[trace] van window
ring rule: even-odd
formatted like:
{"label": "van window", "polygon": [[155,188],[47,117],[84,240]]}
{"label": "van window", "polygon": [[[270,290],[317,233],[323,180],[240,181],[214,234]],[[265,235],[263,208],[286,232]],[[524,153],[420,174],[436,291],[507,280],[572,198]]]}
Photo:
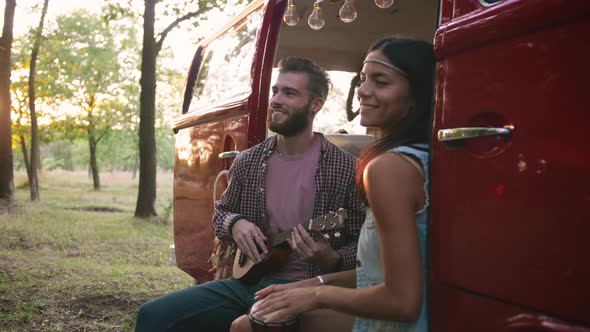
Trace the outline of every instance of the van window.
{"label": "van window", "polygon": [[246,98],[251,92],[250,84],[251,72],[255,51],[257,33],[262,21],[262,11],[258,9],[208,44],[203,51],[202,63],[197,78],[189,111],[190,112],[200,108],[214,104],[218,104],[224,100],[240,97]]}

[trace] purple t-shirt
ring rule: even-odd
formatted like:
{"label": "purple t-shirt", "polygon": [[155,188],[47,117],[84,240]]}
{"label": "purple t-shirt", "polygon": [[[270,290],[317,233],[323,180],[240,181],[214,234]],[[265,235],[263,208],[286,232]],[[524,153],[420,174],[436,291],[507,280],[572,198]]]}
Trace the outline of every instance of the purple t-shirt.
{"label": "purple t-shirt", "polygon": [[[285,156],[275,151],[268,161],[268,166],[265,183],[267,211],[271,228],[275,228],[280,232],[288,230],[311,219],[313,213],[315,194],[314,178],[320,157],[321,142],[316,136],[313,145],[303,154],[292,157]],[[299,280],[307,278],[307,264],[300,255],[293,251],[289,256],[288,263],[279,270],[269,274],[269,277],[278,279]]]}

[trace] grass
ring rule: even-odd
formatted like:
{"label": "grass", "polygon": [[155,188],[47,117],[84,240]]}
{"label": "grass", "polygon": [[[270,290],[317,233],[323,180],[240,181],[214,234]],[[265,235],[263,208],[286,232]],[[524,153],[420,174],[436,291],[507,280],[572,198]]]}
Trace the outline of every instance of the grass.
{"label": "grass", "polygon": [[[137,180],[132,180],[129,173],[101,173],[102,190],[94,191],[86,173],[52,172],[41,175],[41,202],[30,203],[28,188],[22,184],[27,180],[23,174],[15,174],[16,204],[10,211],[0,212],[0,331],[133,331],[136,310],[142,303],[174,290],[190,286],[193,282],[191,277],[170,264],[169,246],[173,243],[172,225],[166,216],[145,220],[133,218],[133,214],[137,192]],[[158,174],[158,210],[162,215],[169,214],[172,191],[172,174]]]}

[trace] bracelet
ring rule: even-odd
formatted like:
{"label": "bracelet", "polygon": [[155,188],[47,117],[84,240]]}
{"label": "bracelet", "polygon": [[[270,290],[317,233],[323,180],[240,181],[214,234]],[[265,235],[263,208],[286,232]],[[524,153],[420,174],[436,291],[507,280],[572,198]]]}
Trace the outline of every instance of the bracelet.
{"label": "bracelet", "polygon": [[320,275],[317,276],[317,277],[320,282],[321,286],[325,285],[325,281],[323,277]]}

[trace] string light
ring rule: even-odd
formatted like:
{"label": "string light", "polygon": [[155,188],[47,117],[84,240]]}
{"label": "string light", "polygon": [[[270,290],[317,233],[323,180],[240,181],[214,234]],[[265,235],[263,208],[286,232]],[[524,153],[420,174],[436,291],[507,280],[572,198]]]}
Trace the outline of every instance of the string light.
{"label": "string light", "polygon": [[345,0],[343,5],[340,9],[339,12],[339,16],[342,21],[346,23],[350,23],[355,20],[357,16],[357,12],[355,7],[354,4],[354,0]]}
{"label": "string light", "polygon": [[394,0],[375,0],[375,4],[380,8],[387,8],[391,6],[394,2]]}
{"label": "string light", "polygon": [[294,4],[293,0],[289,0],[287,9],[284,15],[283,19],[286,24],[290,26],[295,26],[299,21],[299,17],[297,14],[296,8]]}
{"label": "string light", "polygon": [[309,17],[308,20],[308,24],[312,29],[317,30],[321,29],[325,24],[325,21],[323,17],[322,12],[320,5],[321,1],[315,1],[314,6],[312,13]]}
{"label": "string light", "polygon": [[[325,21],[320,4],[326,0],[315,0],[314,3],[312,12],[307,21],[310,28],[317,30],[321,29],[325,25]],[[358,14],[354,4],[354,0],[345,0],[339,11],[339,16],[342,21],[346,23],[351,23],[357,18]],[[293,0],[288,0],[287,8],[283,17],[283,21],[290,26],[294,26],[298,24],[300,18],[299,17]],[[374,0],[375,4],[380,8],[387,8],[392,6],[395,0]],[[329,0],[330,3],[337,3],[343,0]]]}

